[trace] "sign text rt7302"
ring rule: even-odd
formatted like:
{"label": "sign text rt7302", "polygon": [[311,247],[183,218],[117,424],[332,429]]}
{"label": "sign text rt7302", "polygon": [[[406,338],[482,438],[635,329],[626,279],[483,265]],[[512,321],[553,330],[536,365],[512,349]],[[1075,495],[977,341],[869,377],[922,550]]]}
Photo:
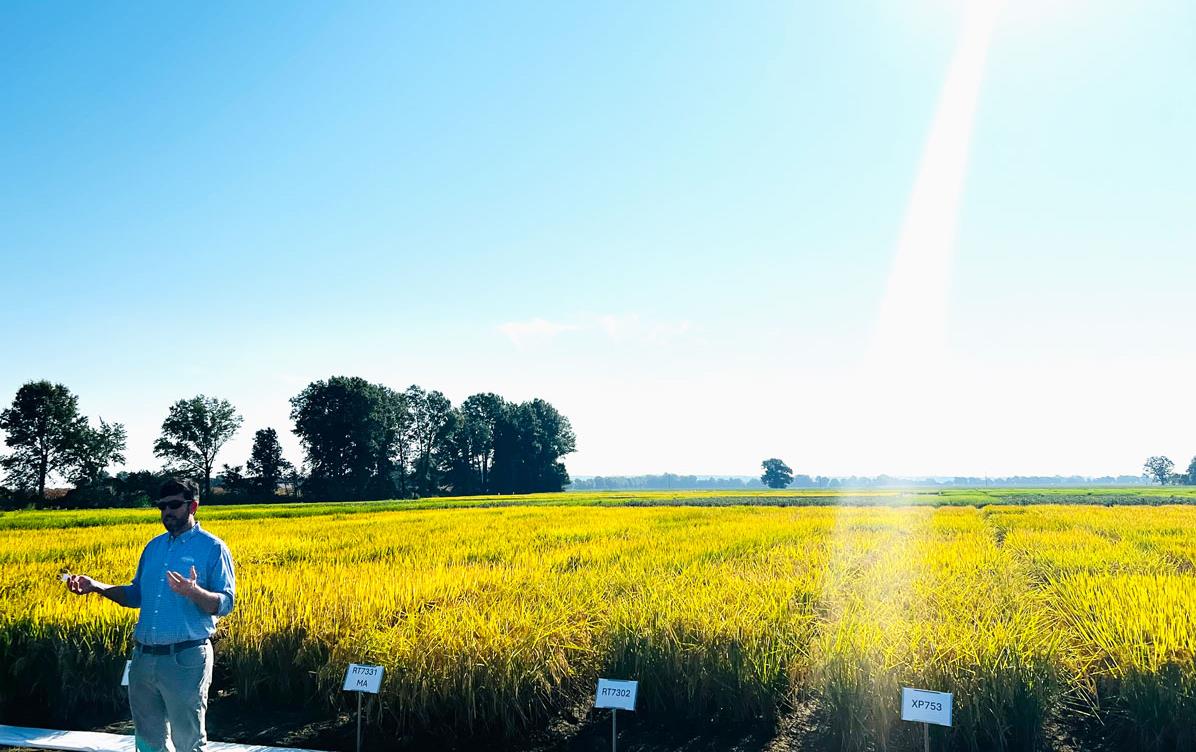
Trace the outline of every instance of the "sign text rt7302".
{"label": "sign text rt7302", "polygon": [[638,682],[617,680],[599,679],[595,701],[595,708],[602,708],[619,709],[631,711],[635,709]]}

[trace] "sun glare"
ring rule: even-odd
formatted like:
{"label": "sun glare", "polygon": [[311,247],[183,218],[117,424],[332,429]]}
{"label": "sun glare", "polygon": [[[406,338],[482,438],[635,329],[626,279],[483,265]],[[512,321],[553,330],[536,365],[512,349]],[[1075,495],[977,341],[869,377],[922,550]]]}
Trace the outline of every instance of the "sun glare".
{"label": "sun glare", "polygon": [[970,5],[927,138],[902,227],[872,343],[874,357],[889,362],[942,354],[945,348],[947,307],[958,217],[979,94],[991,38],[1003,1],[986,0]]}
{"label": "sun glare", "polygon": [[975,118],[990,43],[1003,3],[988,0],[972,4],[963,20],[953,58],[949,64],[909,199],[868,353],[854,377],[852,393],[859,396],[853,406],[858,418],[867,421],[873,429],[852,436],[858,450],[887,457],[894,467],[926,467],[927,458],[951,455],[949,419],[959,406],[968,403],[971,386],[947,354],[948,306],[958,221]]}

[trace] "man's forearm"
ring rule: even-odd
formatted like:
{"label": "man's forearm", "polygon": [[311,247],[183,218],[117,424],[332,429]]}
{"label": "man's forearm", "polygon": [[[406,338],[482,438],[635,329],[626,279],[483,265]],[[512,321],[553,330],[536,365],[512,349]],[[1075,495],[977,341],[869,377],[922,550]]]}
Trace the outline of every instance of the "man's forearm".
{"label": "man's forearm", "polygon": [[104,597],[122,606],[129,607],[126,595],[126,586],[118,585],[109,585],[97,582],[96,585],[100,594]]}
{"label": "man's forearm", "polygon": [[221,604],[221,598],[220,594],[196,587],[193,593],[189,594],[188,598],[197,605],[200,609],[206,613],[214,615],[218,612]]}

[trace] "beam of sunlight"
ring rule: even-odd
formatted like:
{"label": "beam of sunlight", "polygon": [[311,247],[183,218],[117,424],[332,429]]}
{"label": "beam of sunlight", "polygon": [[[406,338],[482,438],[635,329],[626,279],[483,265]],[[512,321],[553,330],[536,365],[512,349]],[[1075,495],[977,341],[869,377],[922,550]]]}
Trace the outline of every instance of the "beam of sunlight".
{"label": "beam of sunlight", "polygon": [[988,0],[971,4],[944,83],[912,191],[872,341],[872,355],[876,360],[901,362],[929,355],[941,355],[946,345],[947,304],[958,217],[974,121],[990,42],[1001,6],[1000,0]]}
{"label": "beam of sunlight", "polygon": [[980,0],[969,4],[926,139],[867,354],[852,378],[854,426],[868,426],[853,437],[860,453],[888,457],[892,467],[923,468],[928,472],[940,472],[931,466],[943,447],[952,447],[950,420],[962,419],[963,406],[975,400],[966,379],[959,376],[947,350],[948,308],[957,227],[968,159],[986,60],[1003,0]]}
{"label": "beam of sunlight", "polygon": [[[957,223],[977,105],[990,42],[1002,2],[982,0],[971,5],[950,64],[914,184],[870,350],[853,387],[857,396],[856,445],[873,455],[908,464],[927,461],[918,457],[946,435],[933,414],[957,401],[952,390],[964,389],[950,375],[945,362],[947,306]],[[820,662],[829,666],[844,649],[870,667],[862,679],[888,687],[901,677],[886,674],[906,649],[908,613],[922,570],[920,548],[932,529],[933,510],[912,508],[862,510],[836,508],[830,543],[831,567],[822,597],[828,608],[827,639],[818,645]],[[866,598],[852,602],[838,592],[843,581],[866,583]],[[879,524],[885,532],[882,536],[867,532]],[[861,635],[859,644],[851,644],[850,635]]]}

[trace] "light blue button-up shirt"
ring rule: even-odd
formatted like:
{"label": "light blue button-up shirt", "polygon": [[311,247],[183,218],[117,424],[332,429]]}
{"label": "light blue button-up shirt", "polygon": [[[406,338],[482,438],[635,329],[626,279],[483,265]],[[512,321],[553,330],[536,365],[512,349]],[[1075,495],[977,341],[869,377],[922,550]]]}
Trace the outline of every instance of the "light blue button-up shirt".
{"label": "light blue button-up shirt", "polygon": [[[133,637],[139,644],[165,645],[211,637],[215,630],[217,618],[229,614],[234,604],[235,578],[231,554],[222,540],[203,530],[197,522],[190,530],[176,537],[164,533],[151,540],[143,550],[133,582],[125,587],[126,605],[141,609]],[[167,571],[174,571],[189,579],[192,566],[196,569],[198,586],[219,595],[220,603],[216,614],[208,614],[192,601],[172,591],[167,580]]]}

